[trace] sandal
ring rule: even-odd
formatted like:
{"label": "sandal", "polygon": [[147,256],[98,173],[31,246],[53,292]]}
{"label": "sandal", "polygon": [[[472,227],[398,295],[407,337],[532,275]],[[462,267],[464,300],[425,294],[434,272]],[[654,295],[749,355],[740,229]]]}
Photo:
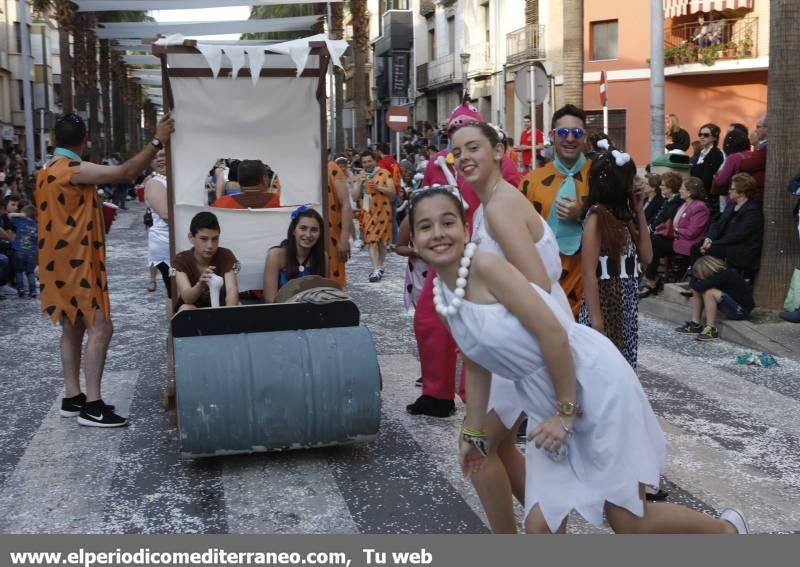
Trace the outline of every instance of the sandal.
{"label": "sandal", "polygon": [[148,292],[155,292],[157,288],[157,284],[155,281],[151,281],[147,288]]}

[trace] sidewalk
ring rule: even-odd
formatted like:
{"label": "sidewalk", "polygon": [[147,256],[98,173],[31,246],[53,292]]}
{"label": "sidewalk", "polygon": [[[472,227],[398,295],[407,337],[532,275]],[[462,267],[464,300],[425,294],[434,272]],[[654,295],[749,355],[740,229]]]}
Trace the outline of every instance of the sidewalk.
{"label": "sidewalk", "polygon": [[[794,324],[783,321],[772,311],[756,308],[749,320],[741,321],[718,320],[717,327],[721,338],[740,345],[755,352],[766,352],[774,355],[800,361],[800,324]],[[660,295],[640,300],[640,310],[650,315],[673,322],[678,325],[689,319],[689,300],[679,294],[684,289],[678,284],[667,284]]]}

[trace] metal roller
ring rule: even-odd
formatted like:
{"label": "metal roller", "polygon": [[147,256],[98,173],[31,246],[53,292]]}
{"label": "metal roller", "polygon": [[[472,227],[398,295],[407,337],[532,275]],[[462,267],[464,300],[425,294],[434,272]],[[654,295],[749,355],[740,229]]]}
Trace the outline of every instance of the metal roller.
{"label": "metal roller", "polygon": [[380,374],[375,348],[371,335],[365,327],[345,327],[197,336],[176,337],[174,351],[180,452],[183,457],[194,457],[293,449],[345,444],[368,441],[377,435],[380,418]]}

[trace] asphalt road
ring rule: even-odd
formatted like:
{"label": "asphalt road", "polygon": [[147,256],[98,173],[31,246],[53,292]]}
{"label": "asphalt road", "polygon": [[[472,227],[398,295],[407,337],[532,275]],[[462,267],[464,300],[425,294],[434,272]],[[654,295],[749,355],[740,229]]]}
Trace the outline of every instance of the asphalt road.
{"label": "asphalt road", "polygon": [[[453,447],[461,415],[443,419],[410,416],[403,410],[420,392],[413,384],[419,372],[411,320],[402,307],[403,259],[390,254],[384,281],[368,284],[369,267],[366,252],[356,253],[348,268],[350,290],[375,341],[384,382],[381,430],[376,441],[361,446],[181,461],[177,449],[177,433],[160,408],[160,393],[166,371],[164,297],[160,281],[157,293],[147,293],[146,240],[138,203],[118,218],[109,236],[108,265],[115,332],[106,367],[103,397],[131,419],[129,428],[113,430],[88,429],[58,415],[62,384],[58,347],[59,329],[40,316],[37,301],[13,298],[0,302],[0,379],[3,389],[0,405],[5,424],[0,430],[0,533],[486,533],[488,529],[477,498],[458,470]],[[639,374],[669,441],[669,456],[663,484],[673,500],[712,513],[732,504],[747,513],[754,532],[800,532],[800,363],[780,358],[781,368],[737,367],[735,358],[746,350],[722,341],[700,344],[671,332],[672,324],[642,316]],[[581,533],[609,532],[573,517],[569,531]]]}

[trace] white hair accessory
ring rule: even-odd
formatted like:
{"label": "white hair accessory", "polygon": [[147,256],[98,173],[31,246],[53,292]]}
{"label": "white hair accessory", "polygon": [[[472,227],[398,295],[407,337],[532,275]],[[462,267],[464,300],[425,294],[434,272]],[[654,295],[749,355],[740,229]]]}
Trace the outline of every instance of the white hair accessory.
{"label": "white hair accessory", "polygon": [[622,167],[627,163],[631,161],[631,157],[628,153],[621,152],[615,149],[611,153],[615,160],[617,166]]}
{"label": "white hair accessory", "polygon": [[456,197],[461,203],[465,211],[469,209],[469,205],[463,198],[460,191],[457,186],[453,185],[448,185],[434,184],[430,186],[421,187],[414,192],[424,191],[432,189],[442,189],[446,190]]}
{"label": "white hair accessory", "polygon": [[608,151],[609,151],[610,147],[609,141],[606,139],[602,139],[596,142],[597,147],[603,150]]}

